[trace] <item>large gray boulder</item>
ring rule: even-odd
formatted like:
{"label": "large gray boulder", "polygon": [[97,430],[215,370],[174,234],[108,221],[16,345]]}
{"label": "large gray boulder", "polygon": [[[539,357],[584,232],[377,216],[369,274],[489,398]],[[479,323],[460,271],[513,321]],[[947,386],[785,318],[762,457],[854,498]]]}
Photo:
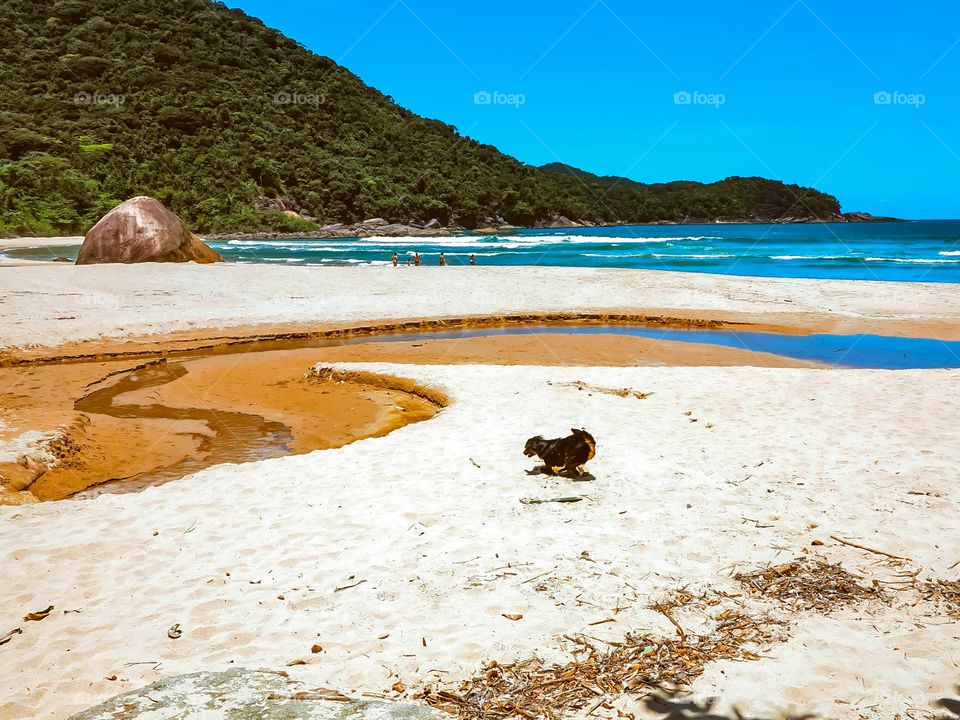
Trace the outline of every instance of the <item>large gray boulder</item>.
{"label": "large gray boulder", "polygon": [[220,672],[201,672],[170,677],[134,691],[119,695],[99,705],[72,716],[69,720],[134,720],[141,717],[145,720],[347,720],[450,720],[448,716],[424,705],[402,702],[354,700],[332,690],[313,688],[280,673],[238,668]]}
{"label": "large gray boulder", "polygon": [[104,263],[182,262],[214,263],[223,261],[220,255],[190,231],[177,215],[153,198],[141,196],[127,200],[107,213],[85,236],[76,261],[77,265]]}

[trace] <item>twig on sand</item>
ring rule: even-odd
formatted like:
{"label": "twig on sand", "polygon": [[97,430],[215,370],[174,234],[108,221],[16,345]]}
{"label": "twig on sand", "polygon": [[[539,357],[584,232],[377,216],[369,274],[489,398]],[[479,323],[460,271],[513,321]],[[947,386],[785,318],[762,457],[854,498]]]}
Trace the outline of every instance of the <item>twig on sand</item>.
{"label": "twig on sand", "polygon": [[547,575],[557,569],[557,566],[553,566],[555,567],[547,571],[541,573],[521,582],[521,584],[526,584],[546,575]]}
{"label": "twig on sand", "polygon": [[659,603],[649,606],[654,610],[664,615],[675,627],[679,635],[681,642],[685,642],[686,638],[684,630],[672,616],[670,609],[665,603]]}
{"label": "twig on sand", "polygon": [[355,587],[368,581],[365,579],[352,584],[345,586],[335,588],[334,592],[338,592]]}
{"label": "twig on sand", "polygon": [[949,566],[948,570],[951,570],[960,565],[960,559],[953,564],[954,565]]}
{"label": "twig on sand", "polygon": [[543,499],[535,498],[521,498],[520,502],[528,505],[535,504],[554,503],[572,503],[579,502],[584,499],[579,496],[571,496],[569,497],[564,497]]}
{"label": "twig on sand", "polygon": [[862,545],[843,539],[835,535],[829,535],[830,538],[842,544],[846,545],[876,554],[882,555],[890,558],[902,560],[909,560],[910,558],[893,554],[887,552]]}
{"label": "twig on sand", "polygon": [[477,463],[471,456],[470,461],[476,468],[481,469],[481,465],[478,463]]}
{"label": "twig on sand", "polygon": [[593,704],[590,707],[585,713],[586,716],[590,716],[602,705],[607,701],[606,695],[602,696]]}

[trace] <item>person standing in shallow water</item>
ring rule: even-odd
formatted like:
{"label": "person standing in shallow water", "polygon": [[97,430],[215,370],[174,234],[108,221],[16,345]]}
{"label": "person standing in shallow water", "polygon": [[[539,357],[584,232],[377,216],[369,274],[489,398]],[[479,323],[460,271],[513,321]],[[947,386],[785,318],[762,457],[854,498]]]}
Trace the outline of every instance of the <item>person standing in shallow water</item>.
{"label": "person standing in shallow water", "polygon": [[469,263],[471,266],[475,266],[477,264],[475,256],[472,252],[469,257]]}
{"label": "person standing in shallow water", "polygon": [[442,266],[446,266],[447,262],[443,252],[441,252],[439,256],[439,265]]}
{"label": "person standing in shallow water", "polygon": [[415,252],[413,262],[414,262],[414,266],[420,266],[421,262],[421,258],[420,257],[419,252]]}
{"label": "person standing in shallow water", "polygon": [[392,263],[394,267],[397,267],[399,262],[398,257],[398,255],[395,251],[392,256]]}

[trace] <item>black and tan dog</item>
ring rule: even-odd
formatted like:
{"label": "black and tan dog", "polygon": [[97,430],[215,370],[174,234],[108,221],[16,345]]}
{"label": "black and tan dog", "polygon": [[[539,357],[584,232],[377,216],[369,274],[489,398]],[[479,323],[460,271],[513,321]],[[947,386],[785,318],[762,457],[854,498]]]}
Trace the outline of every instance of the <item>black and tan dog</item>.
{"label": "black and tan dog", "polygon": [[548,474],[561,474],[574,473],[578,476],[584,476],[584,464],[595,456],[596,442],[590,433],[582,429],[571,429],[572,435],[563,438],[545,439],[541,436],[536,436],[528,440],[525,445],[524,454],[528,457],[538,456],[544,462],[544,467]]}

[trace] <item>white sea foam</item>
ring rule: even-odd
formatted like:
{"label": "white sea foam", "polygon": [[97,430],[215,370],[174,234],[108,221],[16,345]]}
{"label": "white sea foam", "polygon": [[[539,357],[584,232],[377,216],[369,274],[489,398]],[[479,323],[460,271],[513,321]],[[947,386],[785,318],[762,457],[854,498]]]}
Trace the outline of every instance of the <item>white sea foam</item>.
{"label": "white sea foam", "polygon": [[681,254],[659,253],[653,253],[651,257],[662,258],[697,259],[725,259],[737,257],[736,255],[730,254]]}
{"label": "white sea foam", "polygon": [[351,247],[347,244],[339,246],[322,245],[315,242],[300,240],[232,240],[227,243],[211,243],[212,247],[232,246],[236,248],[252,250],[262,249],[291,250],[317,252],[339,252]]}
{"label": "white sea foam", "polygon": [[[475,254],[478,258],[512,254],[520,256],[550,252],[561,252],[587,259],[604,259],[606,263],[636,259],[658,260],[663,262],[689,260],[730,260],[741,256],[731,252],[728,245],[718,244],[715,251],[709,242],[725,240],[719,236],[629,236],[587,235],[564,233],[536,235],[449,235],[436,237],[420,236],[306,239],[302,238],[248,238],[210,243],[215,247],[227,249],[244,256],[255,255],[258,251],[267,254],[280,254],[283,258],[244,259],[270,263],[313,264],[312,257],[326,264],[353,265],[390,265],[389,255],[396,251],[405,259],[417,251],[426,256],[434,256],[443,250],[452,258]],[[909,257],[864,257],[856,253],[815,255],[807,254],[787,254],[766,256],[768,260],[792,263],[840,262],[939,265],[960,263],[960,249],[939,250],[937,258]],[[694,251],[685,253],[653,252],[666,243],[690,243],[670,249]],[[748,253],[745,259],[761,259],[765,256],[752,258]],[[334,255],[318,259],[318,255]]]}
{"label": "white sea foam", "polygon": [[914,264],[953,264],[960,263],[960,260],[934,259],[910,258],[898,258],[876,257],[868,257],[863,259],[868,262],[888,262]]}
{"label": "white sea foam", "polygon": [[802,260],[845,260],[843,259],[853,260],[862,259],[856,256],[840,256],[832,255],[818,256],[796,255],[780,255],[776,256],[769,256],[770,259],[787,261]]}
{"label": "white sea foam", "polygon": [[356,249],[372,246],[422,246],[426,245],[446,247],[498,247],[512,249],[545,245],[568,244],[594,244],[611,245],[660,243],[684,241],[723,240],[717,236],[632,236],[544,235],[493,235],[480,236],[381,236],[335,239],[233,239],[226,242],[212,242],[213,246],[227,246],[257,248],[272,248],[292,250],[308,250],[333,252],[351,248]]}
{"label": "white sea foam", "polygon": [[588,257],[612,259],[635,258],[641,258],[696,259],[728,259],[737,257],[736,255],[730,254],[698,254],[666,253],[648,253],[583,253],[581,257]]}

